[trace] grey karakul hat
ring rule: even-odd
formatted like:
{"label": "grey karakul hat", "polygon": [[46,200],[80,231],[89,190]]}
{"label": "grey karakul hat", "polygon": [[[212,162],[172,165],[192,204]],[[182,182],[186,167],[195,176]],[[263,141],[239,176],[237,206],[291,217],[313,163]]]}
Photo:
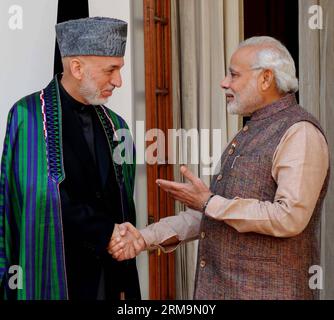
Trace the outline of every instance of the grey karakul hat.
{"label": "grey karakul hat", "polygon": [[125,53],[127,33],[127,23],[121,20],[103,17],[91,17],[63,22],[56,25],[56,34],[60,52],[62,57],[71,56],[90,55],[123,57]]}

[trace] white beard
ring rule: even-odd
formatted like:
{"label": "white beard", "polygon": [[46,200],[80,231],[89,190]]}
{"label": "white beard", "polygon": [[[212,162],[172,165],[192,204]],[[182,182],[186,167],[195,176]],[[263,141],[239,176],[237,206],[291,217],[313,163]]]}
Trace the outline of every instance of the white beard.
{"label": "white beard", "polygon": [[249,82],[242,92],[242,98],[240,93],[235,94],[234,92],[228,91],[225,93],[232,94],[234,97],[233,101],[227,104],[227,109],[228,113],[235,115],[239,115],[243,116],[248,115],[255,111],[261,102],[261,97],[257,93],[257,83],[255,79],[253,81]]}
{"label": "white beard", "polygon": [[92,80],[91,76],[89,72],[85,72],[85,78],[82,82],[82,84],[80,88],[79,87],[79,92],[84,99],[91,105],[102,105],[108,102],[108,98],[101,98],[101,92],[97,87],[93,80]]}

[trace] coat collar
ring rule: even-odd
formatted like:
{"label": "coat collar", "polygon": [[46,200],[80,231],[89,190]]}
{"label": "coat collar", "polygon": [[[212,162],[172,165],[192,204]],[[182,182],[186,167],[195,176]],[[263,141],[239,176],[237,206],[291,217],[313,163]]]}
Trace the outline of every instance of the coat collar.
{"label": "coat collar", "polygon": [[62,117],[57,76],[55,77],[46,88],[42,90],[40,95],[43,120],[43,126],[46,144],[49,173],[52,180],[59,184],[64,180],[65,176],[62,153],[62,125],[61,121]]}
{"label": "coat collar", "polygon": [[259,110],[258,110],[252,114],[251,119],[253,121],[262,120],[268,118],[277,113],[284,110],[289,107],[294,106],[298,104],[296,98],[295,94],[293,93],[294,94],[289,94],[271,104],[264,107]]}

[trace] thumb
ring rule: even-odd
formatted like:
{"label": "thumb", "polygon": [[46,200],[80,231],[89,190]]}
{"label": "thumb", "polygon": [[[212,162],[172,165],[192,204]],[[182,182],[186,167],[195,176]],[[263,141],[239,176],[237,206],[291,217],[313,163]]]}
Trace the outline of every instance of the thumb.
{"label": "thumb", "polygon": [[134,227],[131,223],[125,223],[126,226],[128,231],[132,233],[132,234],[136,239],[140,239],[142,237],[141,234],[138,229]]}
{"label": "thumb", "polygon": [[124,224],[120,224],[119,227],[119,232],[122,237],[126,235],[127,230],[127,226]]}

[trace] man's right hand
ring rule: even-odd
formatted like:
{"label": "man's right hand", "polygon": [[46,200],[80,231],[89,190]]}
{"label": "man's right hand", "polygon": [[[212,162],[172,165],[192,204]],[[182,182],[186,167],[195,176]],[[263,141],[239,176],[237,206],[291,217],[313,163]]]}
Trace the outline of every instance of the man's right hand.
{"label": "man's right hand", "polygon": [[108,247],[108,252],[112,255],[115,260],[121,261],[131,259],[135,257],[141,253],[147,247],[144,239],[140,232],[130,223],[127,222],[120,225],[118,225],[118,229],[119,233],[115,236],[111,238]]}

